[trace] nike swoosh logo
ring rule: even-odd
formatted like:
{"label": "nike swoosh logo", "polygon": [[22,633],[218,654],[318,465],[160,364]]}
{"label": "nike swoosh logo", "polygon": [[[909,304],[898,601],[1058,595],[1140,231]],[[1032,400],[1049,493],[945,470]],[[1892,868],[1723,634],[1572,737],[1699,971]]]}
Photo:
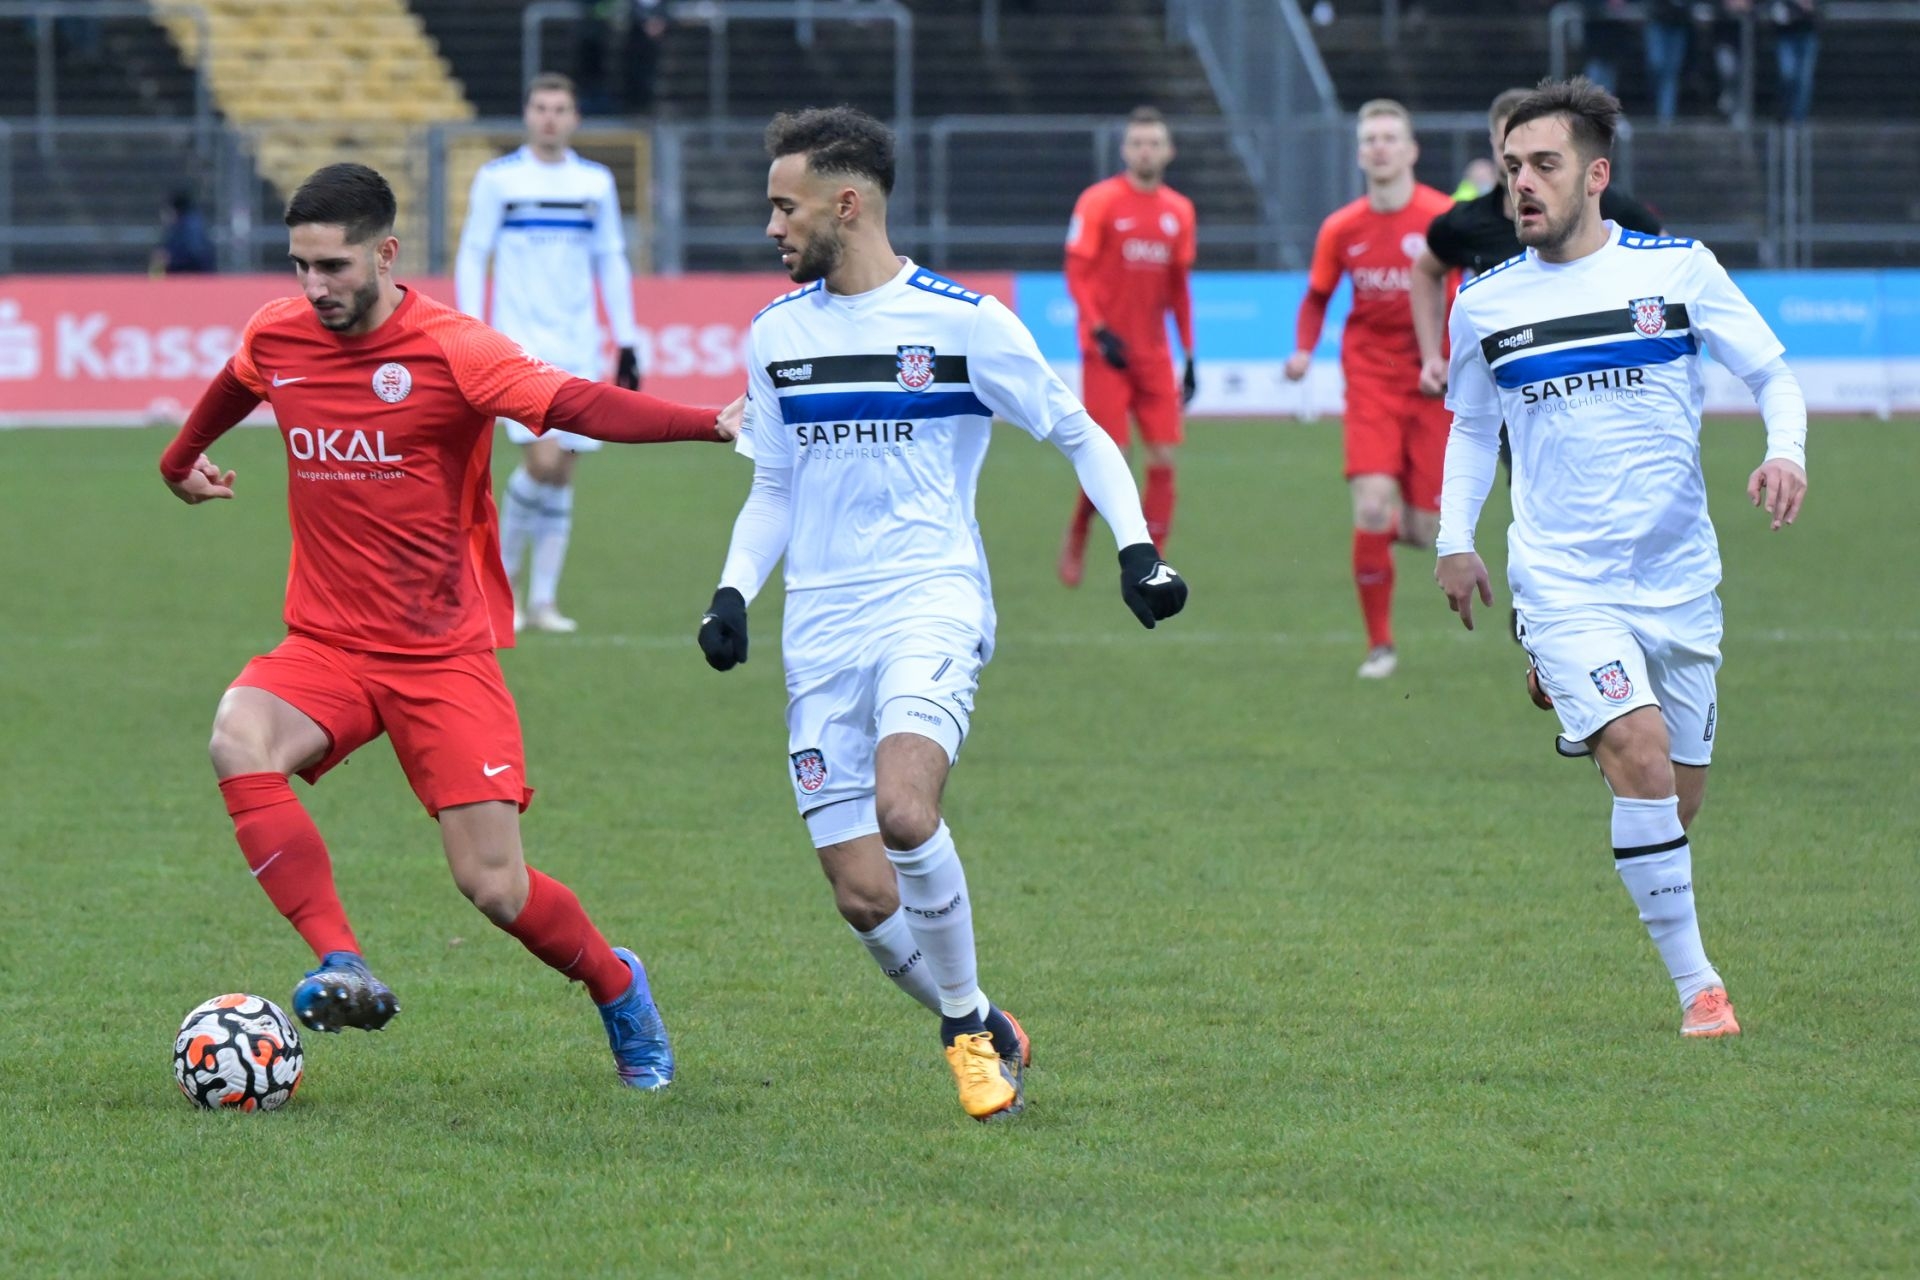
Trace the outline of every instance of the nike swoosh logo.
{"label": "nike swoosh logo", "polygon": [[493,777],[510,769],[512,765],[491,766],[483,763],[483,774],[488,777]]}
{"label": "nike swoosh logo", "polygon": [[1370,246],[1368,244],[1348,245],[1347,254],[1351,257],[1357,257],[1366,252]]}
{"label": "nike swoosh logo", "polygon": [[274,861],[284,853],[284,849],[277,851],[266,860],[258,868],[250,868],[250,872],[253,877],[257,879]]}
{"label": "nike swoosh logo", "polygon": [[1135,219],[1130,217],[1116,220],[1114,225],[1116,230],[1125,231],[1131,229],[1135,224]]}
{"label": "nike swoosh logo", "polygon": [[1158,586],[1167,585],[1178,578],[1177,573],[1164,563],[1159,563],[1150,577],[1144,581],[1144,585]]}
{"label": "nike swoosh logo", "polygon": [[306,380],[308,376],[304,375],[298,377],[286,378],[276,375],[272,379],[272,386],[276,388]]}

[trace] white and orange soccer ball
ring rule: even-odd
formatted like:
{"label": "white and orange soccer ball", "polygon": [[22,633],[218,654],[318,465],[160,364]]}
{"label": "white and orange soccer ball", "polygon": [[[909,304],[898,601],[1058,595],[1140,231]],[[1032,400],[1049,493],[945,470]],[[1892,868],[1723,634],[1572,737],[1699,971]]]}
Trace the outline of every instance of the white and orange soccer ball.
{"label": "white and orange soccer ball", "polygon": [[184,1018],[175,1041],[173,1070],[185,1097],[203,1109],[231,1108],[249,1112],[274,1110],[289,1100],[302,1078],[303,1054],[295,1024],[275,1003],[254,995],[235,993],[218,996],[195,1007]]}

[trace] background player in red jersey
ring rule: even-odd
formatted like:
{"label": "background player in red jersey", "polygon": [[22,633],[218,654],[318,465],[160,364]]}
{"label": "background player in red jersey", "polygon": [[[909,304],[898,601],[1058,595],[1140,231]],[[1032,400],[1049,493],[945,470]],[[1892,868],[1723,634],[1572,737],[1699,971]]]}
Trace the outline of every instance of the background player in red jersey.
{"label": "background player in red jersey", "polygon": [[[1192,203],[1162,182],[1175,153],[1168,125],[1157,109],[1142,106],[1131,113],[1122,140],[1123,173],[1089,186],[1076,201],[1067,241],[1066,278],[1078,310],[1082,366],[1082,399],[1090,415],[1127,451],[1130,445],[1129,412],[1138,421],[1148,454],[1147,479],[1142,504],[1153,543],[1165,549],[1175,505],[1175,447],[1183,440],[1181,410],[1197,389],[1189,277],[1195,258],[1195,221]],[[1077,587],[1083,576],[1084,548],[1095,505],[1081,492],[1058,562],[1062,583]],[[1177,395],[1166,329],[1167,312],[1172,311],[1185,355],[1184,375]]]}
{"label": "background player in red jersey", "polygon": [[327,847],[288,783],[294,773],[311,783],[384,731],[417,797],[439,822],[447,860],[458,887],[488,918],[552,967],[587,986],[602,1015],[623,1083],[655,1090],[672,1080],[673,1057],[641,963],[630,950],[611,948],[568,888],[524,864],[518,817],[528,802],[519,719],[492,650],[512,644],[512,598],[501,562],[489,468],[494,417],[622,442],[732,439],[738,406],[719,416],[571,376],[533,359],[483,323],[393,281],[395,198],[382,176],[365,166],[346,164],[319,169],[295,192],[286,210],[291,258],[305,297],[270,302],[249,321],[237,352],[202,396],[160,463],[163,478],[184,502],[233,497],[233,472],[221,472],[202,451],[264,400],[271,403],[289,454],[288,497],[293,546],[285,610],[288,639],[247,665],[218,704],[209,752],[251,874],[321,960],[294,991],[295,1012],[314,1030],[379,1029],[399,1010],[392,991],[368,970],[335,889]]}
{"label": "background player in red jersey", "polygon": [[1354,503],[1353,570],[1370,649],[1357,674],[1366,679],[1390,676],[1398,663],[1391,630],[1394,541],[1430,548],[1435,537],[1449,412],[1419,391],[1420,359],[1409,301],[1411,264],[1425,251],[1428,224],[1454,204],[1448,195],[1415,181],[1412,170],[1418,155],[1410,114],[1398,102],[1383,99],[1366,102],[1358,111],[1358,159],[1367,181],[1368,194],[1334,212],[1322,223],[1315,246],[1308,289],[1299,309],[1295,351],[1285,363],[1285,375],[1295,382],[1306,375],[1330,298],[1343,272],[1353,279],[1353,303],[1340,346],[1345,385],[1345,471]]}

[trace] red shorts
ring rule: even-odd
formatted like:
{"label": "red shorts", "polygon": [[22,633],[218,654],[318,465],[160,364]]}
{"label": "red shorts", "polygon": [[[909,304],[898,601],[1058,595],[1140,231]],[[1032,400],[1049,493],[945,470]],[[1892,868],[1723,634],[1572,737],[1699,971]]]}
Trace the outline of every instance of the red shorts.
{"label": "red shorts", "polygon": [[1082,401],[1091,416],[1124,450],[1130,443],[1129,414],[1138,421],[1142,438],[1149,444],[1171,446],[1183,441],[1183,419],[1170,355],[1166,350],[1130,352],[1129,367],[1121,371],[1107,364],[1097,350],[1082,350]]}
{"label": "red shorts", "polygon": [[1422,511],[1439,510],[1445,451],[1452,416],[1443,401],[1397,385],[1387,388],[1351,381],[1347,384],[1344,439],[1346,479],[1365,474],[1389,475],[1399,480],[1403,502]]}
{"label": "red shorts", "polygon": [[232,685],[256,688],[279,697],[315,721],[331,740],[326,758],[298,775],[312,784],[362,746],[386,732],[413,791],[431,815],[453,806],[486,801],[511,801],[524,811],[534,793],[526,784],[522,738],[517,711],[493,651],[442,657],[369,654],[340,649],[303,636],[290,635],[270,653],[252,658]]}

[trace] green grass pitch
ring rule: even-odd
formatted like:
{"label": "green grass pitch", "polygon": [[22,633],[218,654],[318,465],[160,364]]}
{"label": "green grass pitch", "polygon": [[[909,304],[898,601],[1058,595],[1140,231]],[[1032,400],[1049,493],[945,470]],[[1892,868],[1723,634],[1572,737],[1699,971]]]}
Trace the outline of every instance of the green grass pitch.
{"label": "green grass pitch", "polygon": [[[330,841],[347,908],[405,1011],[384,1035],[308,1036],[307,1078],[290,1108],[264,1118],[195,1113],[170,1080],[171,1035],[191,1004],[234,988],[284,1001],[309,957],[245,874],[203,752],[215,700],[248,656],[276,642],[286,546],[281,445],[269,431],[236,432],[214,454],[240,472],[240,501],[189,511],[156,478],[157,431],[0,433],[0,510],[6,513],[0,885],[0,1274],[181,1275],[1033,1275],[1851,1275],[1920,1272],[1919,841],[1914,423],[1817,422],[1809,503],[1798,527],[1771,535],[1740,493],[1762,443],[1757,423],[1710,423],[1705,456],[1728,568],[1719,754],[1695,848],[1704,933],[1747,1028],[1737,1043],[1682,1043],[1674,994],[1610,866],[1606,791],[1589,766],[1554,758],[1551,719],[1527,705],[1502,599],[1471,637],[1444,608],[1425,555],[1400,556],[1400,674],[1363,685],[1337,433],[1330,425],[1199,423],[1184,453],[1174,559],[1195,587],[1189,613],[1149,635],[1119,603],[1105,542],[1080,592],[1052,579],[1073,477],[1057,453],[1009,431],[991,454],[980,497],[1002,624],[948,812],[975,891],[984,983],[1035,1035],[1027,1116],[987,1128],[960,1116],[929,1020],[882,980],[837,917],[788,797],[775,589],[755,608],[753,661],[726,678],[706,669],[691,640],[748,477],[718,448],[611,449],[582,463],[565,603],[582,634],[535,638],[503,659],[523,713],[538,800],[524,823],[531,860],[573,885],[608,935],[647,957],[682,1065],[666,1097],[619,1090],[590,1004],[466,906],[384,743],[303,795]],[[1505,500],[1496,494],[1481,530],[1499,581]]]}

